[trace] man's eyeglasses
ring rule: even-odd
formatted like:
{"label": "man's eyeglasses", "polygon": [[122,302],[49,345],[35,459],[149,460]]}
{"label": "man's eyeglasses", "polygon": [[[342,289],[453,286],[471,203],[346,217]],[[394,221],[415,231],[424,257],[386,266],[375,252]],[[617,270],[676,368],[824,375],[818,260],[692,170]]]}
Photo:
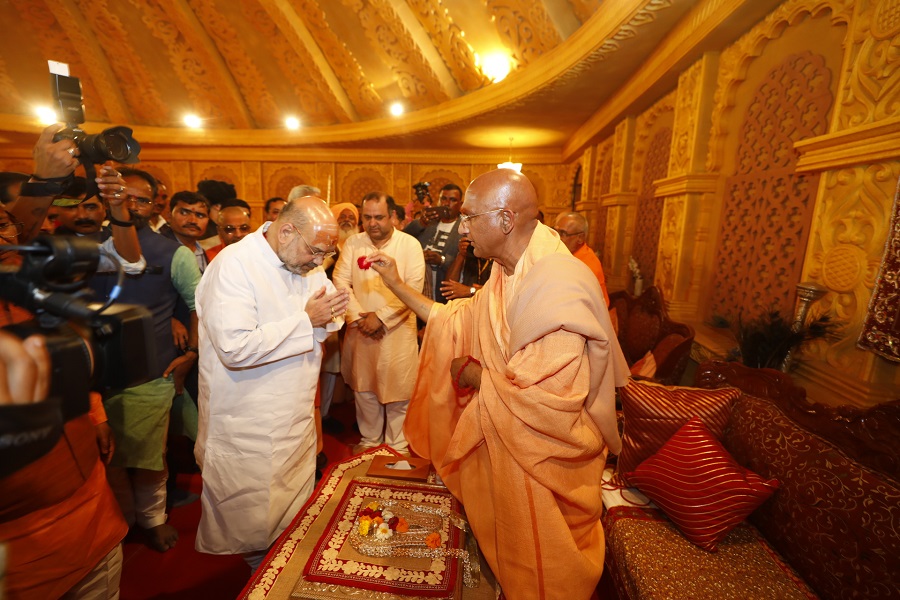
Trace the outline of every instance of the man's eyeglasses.
{"label": "man's eyeglasses", "polygon": [[147,206],[152,204],[152,199],[145,197],[139,197],[131,195],[127,196],[127,201],[140,204]]}
{"label": "man's eyeglasses", "polygon": [[225,233],[230,234],[234,233],[238,230],[245,233],[251,231],[251,227],[248,223],[243,225],[237,226],[227,225],[222,227],[222,231]]}
{"label": "man's eyeglasses", "polygon": [[8,222],[0,225],[0,235],[11,237],[20,235],[23,232],[24,226],[22,223],[16,222]]}
{"label": "man's eyeglasses", "polygon": [[307,246],[311,254],[316,258],[320,258],[325,259],[330,258],[336,255],[336,252],[332,251],[325,251],[312,247],[308,242],[296,226],[289,222],[289,224],[292,228],[304,242]]}
{"label": "man's eyeglasses", "polygon": [[474,218],[485,215],[490,214],[496,213],[508,209],[504,208],[496,209],[480,213],[469,215],[460,215],[460,224],[464,223],[468,223],[468,221]]}
{"label": "man's eyeglasses", "polygon": [[574,232],[570,233],[560,229],[556,229],[555,231],[562,237],[570,237],[586,233],[583,231]]}

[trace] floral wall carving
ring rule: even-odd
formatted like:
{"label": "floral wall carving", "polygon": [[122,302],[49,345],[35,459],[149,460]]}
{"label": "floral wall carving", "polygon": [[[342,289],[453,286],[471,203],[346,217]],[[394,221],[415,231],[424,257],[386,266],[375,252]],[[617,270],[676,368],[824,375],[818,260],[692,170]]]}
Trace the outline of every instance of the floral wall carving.
{"label": "floral wall carving", "polygon": [[834,344],[820,344],[810,350],[810,354],[824,360],[830,365],[860,376],[866,361],[860,360],[862,352],[855,347],[881,260],[890,222],[891,203],[900,171],[900,161],[887,164],[875,164],[831,171],[824,176],[815,225],[818,234],[813,239],[808,257],[807,277],[825,285],[831,292],[820,301],[819,308],[834,313],[841,322],[846,323],[846,335]]}
{"label": "floral wall carving", "polygon": [[741,315],[746,319],[772,307],[791,315],[795,284],[799,281],[818,181],[818,175],[795,174],[796,156],[792,145],[796,141],[824,134],[827,130],[829,111],[832,104],[832,76],[822,56],[810,51],[789,56],[783,63],[772,69],[755,90],[745,90],[751,99],[747,113],[732,124],[740,129],[734,173],[727,178],[719,245],[714,266],[712,313],[733,319]]}
{"label": "floral wall carving", "polygon": [[642,276],[649,286],[654,281],[661,222],[663,210],[663,200],[655,196],[656,187],[653,181],[666,177],[672,134],[672,130],[667,127],[657,131],[650,140],[641,175],[641,189],[638,196],[636,211],[632,254],[640,266]]}
{"label": "floral wall carving", "polygon": [[867,0],[857,3],[859,7],[852,33],[849,70],[840,94],[838,109],[840,129],[845,129],[897,116],[897,107],[900,102],[900,55],[896,50],[900,41],[900,3],[896,0]]}
{"label": "floral wall carving", "polygon": [[516,62],[523,66],[528,64],[559,43],[560,35],[542,3],[525,0],[486,0],[486,4],[497,25],[497,29]]}

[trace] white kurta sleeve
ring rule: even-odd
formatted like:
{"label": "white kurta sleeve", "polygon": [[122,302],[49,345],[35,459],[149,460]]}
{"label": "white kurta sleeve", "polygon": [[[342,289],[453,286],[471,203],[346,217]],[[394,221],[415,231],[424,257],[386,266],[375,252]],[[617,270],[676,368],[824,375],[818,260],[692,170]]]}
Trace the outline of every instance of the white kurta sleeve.
{"label": "white kurta sleeve", "polygon": [[142,273],[145,269],[147,264],[143,255],[135,262],[129,262],[122,258],[117,251],[115,247],[113,238],[110,237],[100,244],[101,249],[110,255],[101,253],[97,271],[100,272],[112,272],[117,270],[117,267],[113,260],[118,261],[122,266],[125,273],[134,275]]}
{"label": "white kurta sleeve", "polygon": [[[220,261],[213,261],[205,273],[198,290],[201,323],[222,363],[230,369],[258,366],[313,351],[319,342],[309,318],[304,309],[309,294],[288,296],[288,291],[261,281],[259,270],[267,270],[266,264],[244,264],[239,261]],[[249,272],[251,267],[258,270],[255,274]],[[323,340],[325,329],[319,329]],[[323,284],[327,279],[323,276]]]}

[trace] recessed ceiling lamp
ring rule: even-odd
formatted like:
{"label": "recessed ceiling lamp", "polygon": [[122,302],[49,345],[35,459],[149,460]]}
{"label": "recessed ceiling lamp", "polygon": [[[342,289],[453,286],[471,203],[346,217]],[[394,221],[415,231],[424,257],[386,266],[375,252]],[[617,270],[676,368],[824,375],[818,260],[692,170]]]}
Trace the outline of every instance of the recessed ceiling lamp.
{"label": "recessed ceiling lamp", "polygon": [[482,72],[495,83],[504,80],[511,70],[511,62],[510,57],[502,53],[493,53],[484,57],[482,64]]}
{"label": "recessed ceiling lamp", "polygon": [[401,102],[394,102],[389,108],[391,115],[396,116],[400,116],[405,112],[405,108]]}
{"label": "recessed ceiling lamp", "polygon": [[34,109],[35,113],[42,124],[49,125],[58,122],[57,116],[55,111],[49,107],[43,106],[39,106]]}
{"label": "recessed ceiling lamp", "polygon": [[202,120],[196,115],[192,114],[184,115],[184,122],[188,127],[193,128],[200,128],[202,125]]}
{"label": "recessed ceiling lamp", "polygon": [[512,143],[514,138],[510,136],[509,141],[509,158],[507,162],[500,163],[497,165],[498,169],[511,169],[521,173],[522,163],[512,163]]}
{"label": "recessed ceiling lamp", "polygon": [[300,120],[292,116],[285,119],[285,126],[290,130],[298,130],[300,126]]}

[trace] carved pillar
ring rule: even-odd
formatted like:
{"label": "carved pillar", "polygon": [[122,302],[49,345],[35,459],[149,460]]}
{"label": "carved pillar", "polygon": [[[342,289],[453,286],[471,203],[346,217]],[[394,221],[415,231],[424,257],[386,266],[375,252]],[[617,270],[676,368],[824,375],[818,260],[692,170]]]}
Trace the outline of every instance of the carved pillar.
{"label": "carved pillar", "polygon": [[855,3],[845,44],[844,66],[830,133],[794,144],[800,155],[797,168],[799,172],[817,172],[821,174],[802,278],[823,285],[828,291],[818,306],[834,314],[839,322],[845,323],[840,339],[807,347],[795,375],[799,383],[808,389],[811,397],[828,402],[868,405],[896,398],[900,382],[900,368],[876,355],[856,347],[888,233],[894,191],[900,171],[900,124],[896,117],[896,107],[900,99],[900,83],[894,74],[900,66],[900,57],[893,51],[900,43],[900,23],[893,16],[900,5],[896,0],[863,0]]}
{"label": "carved pillar", "polygon": [[613,291],[627,288],[630,276],[627,270],[628,257],[632,247],[633,229],[637,198],[631,182],[636,122],[635,117],[627,117],[616,126],[615,134],[610,192],[600,198],[601,204],[607,208],[607,223],[604,242],[604,256],[608,256],[610,260],[604,263],[604,271],[607,278],[608,289]]}
{"label": "carved pillar", "polygon": [[258,161],[243,161],[241,164],[241,170],[243,190],[243,199],[252,206],[263,206],[265,199],[261,199],[262,179],[262,163]]}
{"label": "carved pillar", "polygon": [[600,205],[598,198],[593,192],[597,175],[597,146],[590,146],[584,152],[581,163],[582,173],[582,179],[581,196],[576,200],[575,210],[584,213],[589,223],[589,235],[586,243],[592,248],[597,250],[597,240],[604,239],[603,232],[597,230],[596,225],[598,220],[597,211]]}
{"label": "carved pillar", "polygon": [[709,233],[709,218],[702,218],[701,213],[708,214],[712,208],[703,204],[713,204],[719,175],[704,172],[718,68],[719,54],[710,52],[706,54],[679,76],[672,144],[667,178],[656,181],[656,197],[664,200],[655,282],[660,286],[669,305],[669,312],[675,318],[693,319],[699,312],[701,282],[710,278],[697,267],[705,263],[700,257],[712,251],[712,245],[715,241]]}

